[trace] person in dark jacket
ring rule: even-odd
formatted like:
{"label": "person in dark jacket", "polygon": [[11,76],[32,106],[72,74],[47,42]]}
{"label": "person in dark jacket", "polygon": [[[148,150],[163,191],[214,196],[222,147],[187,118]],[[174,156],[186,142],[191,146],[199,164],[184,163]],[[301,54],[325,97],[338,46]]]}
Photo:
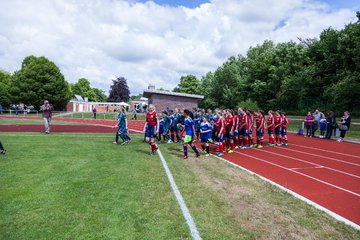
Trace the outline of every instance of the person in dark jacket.
{"label": "person in dark jacket", "polygon": [[327,122],[327,127],[326,134],[325,138],[328,139],[330,139],[332,135],[333,129],[335,128],[336,122],[334,113],[331,111],[329,111],[326,118]]}
{"label": "person in dark jacket", "polygon": [[340,134],[340,139],[339,137],[338,142],[342,142],[344,138],[346,133],[350,128],[351,119],[350,112],[346,111],[345,110],[344,115],[341,119],[341,121],[339,126]]}
{"label": "person in dark jacket", "polygon": [[0,140],[0,153],[3,155],[7,154],[6,153],[6,151],[1,142]]}

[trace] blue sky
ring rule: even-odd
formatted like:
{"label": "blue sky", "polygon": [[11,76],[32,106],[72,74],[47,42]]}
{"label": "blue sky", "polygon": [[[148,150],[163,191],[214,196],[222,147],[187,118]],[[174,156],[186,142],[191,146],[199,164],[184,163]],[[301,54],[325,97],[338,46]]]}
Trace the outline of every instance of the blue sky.
{"label": "blue sky", "polygon": [[213,71],[231,56],[245,55],[249,48],[261,43],[265,40],[272,40],[275,44],[288,41],[298,41],[298,37],[305,38],[318,38],[320,33],[327,28],[341,29],[348,23],[356,21],[356,10],[360,9],[360,0],[208,0],[156,0],[145,4],[146,0],[103,0],[99,1],[79,0],[56,0],[50,1],[28,0],[0,0],[0,69],[13,72],[20,69],[22,60],[28,55],[45,56],[59,66],[67,81],[74,82],[83,77],[88,79],[93,87],[101,88],[107,92],[114,76],[122,76],[127,79],[131,94],[140,94],[151,82],[157,88],[172,89],[177,85],[181,76],[191,74],[200,78],[208,72]]}
{"label": "blue sky", "polygon": [[[209,2],[211,1],[203,0],[152,0],[156,3],[160,5],[179,6],[183,6],[187,7],[192,8],[198,7],[200,4]],[[346,8],[360,9],[360,0],[318,0],[316,1],[328,3],[333,9]],[[137,0],[137,2],[145,2],[149,0],[147,0]]]}

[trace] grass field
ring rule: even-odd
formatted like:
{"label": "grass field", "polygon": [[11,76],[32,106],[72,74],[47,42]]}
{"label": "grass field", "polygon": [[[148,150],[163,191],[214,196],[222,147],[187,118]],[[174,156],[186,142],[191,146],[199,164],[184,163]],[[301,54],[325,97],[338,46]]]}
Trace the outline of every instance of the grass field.
{"label": "grass field", "polygon": [[[189,231],[178,206],[158,156],[147,157],[148,146],[141,142],[141,136],[134,136],[134,142],[128,145],[112,145],[113,134],[62,134],[58,133],[47,135],[36,133],[27,134],[7,133],[0,133],[0,139],[8,150],[8,154],[0,157],[0,239],[191,239]],[[213,157],[190,158],[185,161],[180,159],[180,146],[175,144],[161,144],[160,148],[165,158],[203,239],[360,239],[360,232],[337,221],[329,216],[254,176]]]}

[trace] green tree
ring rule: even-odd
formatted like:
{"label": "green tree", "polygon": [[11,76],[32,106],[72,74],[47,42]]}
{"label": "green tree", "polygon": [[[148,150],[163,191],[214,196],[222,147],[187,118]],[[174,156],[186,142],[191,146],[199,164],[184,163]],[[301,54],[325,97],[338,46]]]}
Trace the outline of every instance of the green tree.
{"label": "green tree", "polygon": [[23,60],[21,69],[15,72],[12,78],[12,83],[10,91],[14,103],[22,103],[35,106],[38,110],[44,99],[49,100],[51,104],[53,104],[54,108],[58,110],[63,110],[71,97],[71,94],[69,86],[60,70],[53,62],[42,56],[43,57],[28,56]]}
{"label": "green tree", "polygon": [[200,92],[200,81],[193,75],[185,75],[187,76],[182,76],[180,79],[180,83],[175,87],[173,91],[176,92],[186,93],[191,94],[199,94]]}
{"label": "green tree", "polygon": [[107,96],[105,95],[105,91],[101,89],[96,88],[92,88],[92,89],[94,92],[96,96],[95,101],[100,102],[106,102],[107,100]]}
{"label": "green tree", "polygon": [[0,106],[4,107],[6,108],[10,106],[11,102],[10,88],[11,86],[11,74],[5,71],[1,70],[0,71]]}

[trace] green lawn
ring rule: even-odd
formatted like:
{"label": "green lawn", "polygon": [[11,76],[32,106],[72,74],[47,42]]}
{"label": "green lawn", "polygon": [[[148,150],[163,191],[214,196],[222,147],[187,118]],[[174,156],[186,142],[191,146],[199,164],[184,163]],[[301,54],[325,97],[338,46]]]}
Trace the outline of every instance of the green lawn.
{"label": "green lawn", "polygon": [[[149,146],[141,142],[142,136],[134,136],[134,142],[124,146],[111,144],[113,134],[64,134],[56,133],[48,135],[37,133],[0,133],[0,139],[8,150],[8,154],[0,157],[0,239],[191,239],[189,232],[178,206],[158,156],[147,157]],[[213,157],[190,158],[185,161],[181,159],[180,144],[161,144],[160,148],[165,158],[203,239],[360,239],[360,232],[349,227],[258,178]]]}

